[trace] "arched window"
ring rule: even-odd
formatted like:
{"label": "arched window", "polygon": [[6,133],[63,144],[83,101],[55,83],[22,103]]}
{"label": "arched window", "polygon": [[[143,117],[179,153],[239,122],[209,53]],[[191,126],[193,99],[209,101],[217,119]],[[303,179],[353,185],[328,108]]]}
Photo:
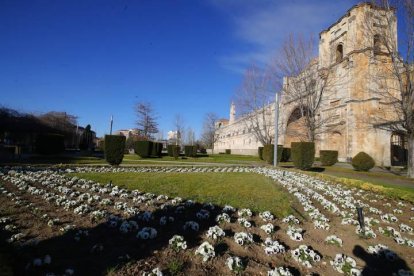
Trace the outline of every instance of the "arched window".
{"label": "arched window", "polygon": [[338,44],[336,50],[336,62],[338,62],[342,61],[343,57],[343,46],[342,44]]}
{"label": "arched window", "polygon": [[374,54],[376,54],[380,53],[381,49],[381,44],[380,35],[376,34],[377,35],[374,35],[373,43],[374,47],[373,50],[374,48]]}

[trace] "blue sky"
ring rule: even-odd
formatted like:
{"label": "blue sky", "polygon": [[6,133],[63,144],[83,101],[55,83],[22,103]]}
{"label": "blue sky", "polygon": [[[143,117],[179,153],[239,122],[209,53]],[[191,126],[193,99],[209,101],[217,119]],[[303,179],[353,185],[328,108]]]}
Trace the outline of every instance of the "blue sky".
{"label": "blue sky", "polygon": [[274,56],[289,32],[317,37],[319,32],[334,22],[356,3],[352,0],[294,0],[290,1],[248,0],[144,0],[140,1],[116,0],[52,0],[0,0],[0,105],[26,112],[40,113],[50,111],[64,111],[77,116],[80,125],[90,124],[99,136],[108,133],[110,116],[114,115],[114,129],[131,128],[135,126],[134,104],[139,101],[151,102],[158,114],[159,127],[165,134],[172,129],[175,114],[180,114],[187,127],[192,127],[199,135],[205,113],[214,112],[223,117],[228,117],[230,102],[241,80],[244,69],[251,63],[264,64]]}

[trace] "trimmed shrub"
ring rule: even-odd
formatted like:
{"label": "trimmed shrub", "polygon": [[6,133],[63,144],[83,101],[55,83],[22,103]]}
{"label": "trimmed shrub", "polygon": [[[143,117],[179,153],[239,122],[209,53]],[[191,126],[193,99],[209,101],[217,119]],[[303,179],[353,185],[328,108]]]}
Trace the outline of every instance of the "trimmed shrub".
{"label": "trimmed shrub", "polygon": [[263,158],[263,151],[264,147],[258,147],[258,155],[261,160],[265,160]]}
{"label": "trimmed shrub", "polygon": [[152,150],[154,146],[152,141],[136,141],[134,147],[135,153],[141,157],[142,158],[147,158],[151,156],[152,154]]}
{"label": "trimmed shrub", "polygon": [[174,145],[168,145],[167,148],[167,152],[168,156],[173,157],[174,157],[173,152],[173,148],[178,146]]}
{"label": "trimmed shrub", "polygon": [[315,146],[314,142],[292,142],[291,145],[291,156],[295,167],[304,170],[310,169],[312,167],[315,157]]}
{"label": "trimmed shrub", "polygon": [[152,142],[151,155],[152,156],[161,157],[162,155],[163,144],[161,143],[156,142]]}
{"label": "trimmed shrub", "polygon": [[330,150],[320,150],[320,159],[322,166],[331,166],[338,162],[338,151]]}
{"label": "trimmed shrub", "polygon": [[291,150],[292,149],[283,147],[282,152],[281,162],[289,162],[291,159]]}
{"label": "trimmed shrub", "polygon": [[63,152],[65,148],[64,145],[64,137],[63,135],[55,134],[40,134],[37,136],[36,143],[36,152],[40,154],[50,155],[51,154],[58,154]]}
{"label": "trimmed shrub", "polygon": [[[274,158],[274,145],[272,144],[267,144],[269,145],[264,145],[263,150],[262,156],[264,161],[265,161],[269,164],[273,164]],[[277,162],[280,162],[282,155],[282,151],[283,147],[282,145],[278,145],[277,160]]]}
{"label": "trimmed shrub", "polygon": [[118,165],[122,162],[124,155],[125,144],[126,138],[125,136],[109,135],[105,135],[105,158],[108,163],[112,165]]}
{"label": "trimmed shrub", "polygon": [[225,154],[231,154],[231,149],[225,149]]}
{"label": "trimmed shrub", "polygon": [[162,157],[163,144],[161,143],[156,143],[156,156],[161,157]]}
{"label": "trimmed shrub", "polygon": [[352,158],[352,165],[356,171],[368,171],[374,167],[375,166],[375,162],[373,158],[371,156],[364,152],[360,152]]}
{"label": "trimmed shrub", "polygon": [[180,146],[173,145],[171,149],[172,149],[172,155],[175,159],[179,159],[178,158],[180,154]]}
{"label": "trimmed shrub", "polygon": [[195,157],[197,154],[197,146],[193,145],[186,145],[185,147],[184,145],[184,150],[185,156],[190,157]]}

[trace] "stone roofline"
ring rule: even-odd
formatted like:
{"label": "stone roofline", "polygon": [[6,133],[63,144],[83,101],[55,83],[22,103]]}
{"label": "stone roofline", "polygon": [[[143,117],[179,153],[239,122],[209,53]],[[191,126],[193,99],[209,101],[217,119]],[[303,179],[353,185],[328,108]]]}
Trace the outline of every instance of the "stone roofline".
{"label": "stone roofline", "polygon": [[[320,32],[319,35],[320,39],[322,34],[329,31],[330,29],[336,25],[341,22],[341,20],[347,17],[349,17],[352,10],[365,6],[369,6],[372,8],[386,10],[386,8],[383,8],[373,4],[374,3],[368,2],[362,2],[353,6],[349,9],[348,9],[346,13],[335,22],[332,24],[326,29]],[[390,9],[394,11],[396,10],[395,7],[390,7]]]}

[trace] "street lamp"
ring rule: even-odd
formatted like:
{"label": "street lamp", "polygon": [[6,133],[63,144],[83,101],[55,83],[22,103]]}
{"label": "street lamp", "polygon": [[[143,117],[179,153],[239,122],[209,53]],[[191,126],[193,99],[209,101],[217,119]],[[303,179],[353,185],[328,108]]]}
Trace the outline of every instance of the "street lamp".
{"label": "street lamp", "polygon": [[278,142],[278,127],[279,103],[279,93],[277,92],[275,96],[275,132],[274,151],[274,158],[273,162],[275,167],[277,166]]}

